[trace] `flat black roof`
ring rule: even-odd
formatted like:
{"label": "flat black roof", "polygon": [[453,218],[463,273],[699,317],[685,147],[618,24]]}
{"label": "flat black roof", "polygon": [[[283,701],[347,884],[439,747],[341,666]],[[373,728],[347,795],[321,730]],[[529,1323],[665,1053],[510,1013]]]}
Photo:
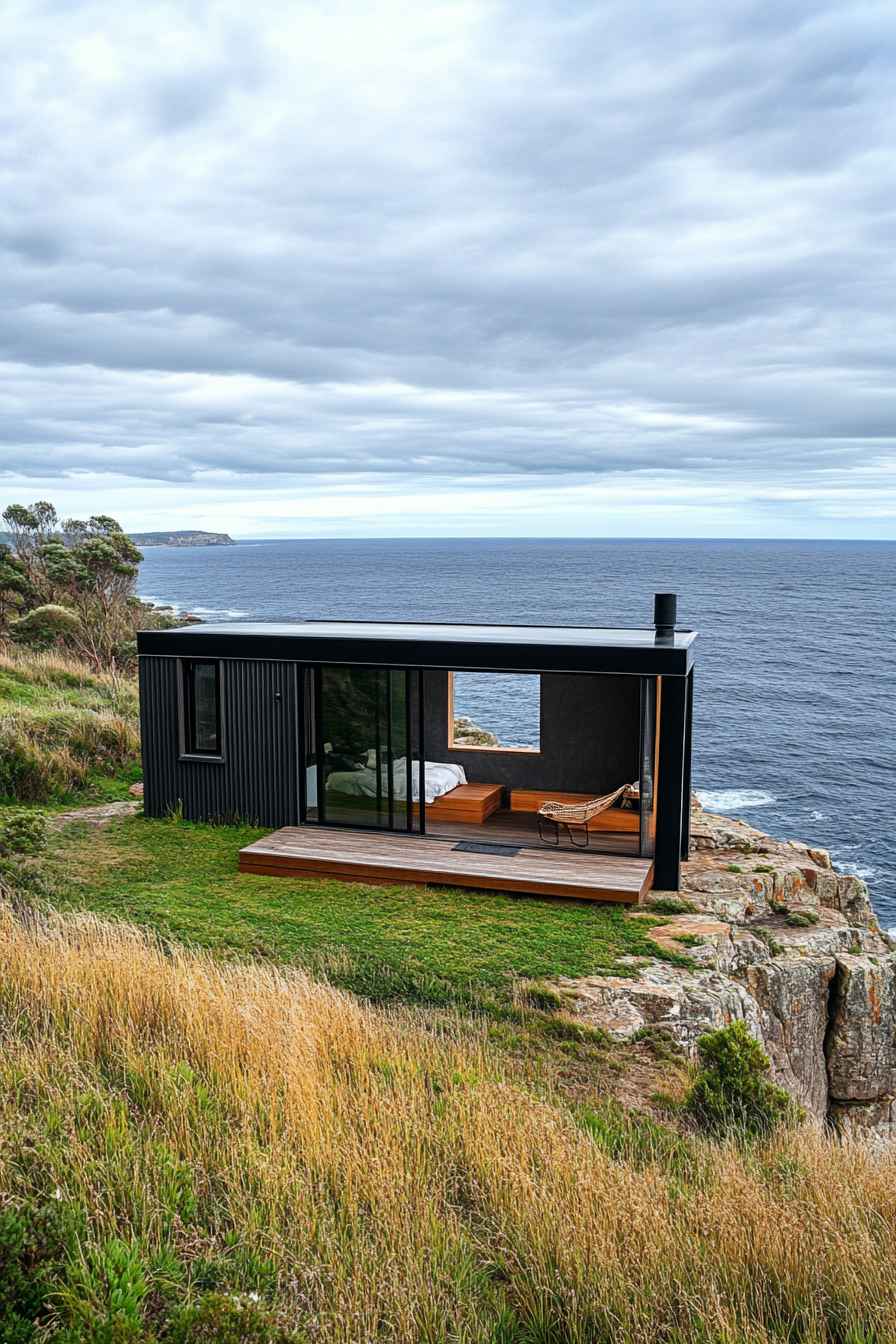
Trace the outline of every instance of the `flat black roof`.
{"label": "flat black roof", "polygon": [[624,629],[587,627],[324,621],[293,623],[235,623],[183,627],[172,630],[138,632],[138,651],[144,655],[196,658],[270,659],[303,663],[504,671],[614,673],[640,675],[685,675],[693,665],[696,631],[678,631],[671,637],[658,637],[653,629]]}

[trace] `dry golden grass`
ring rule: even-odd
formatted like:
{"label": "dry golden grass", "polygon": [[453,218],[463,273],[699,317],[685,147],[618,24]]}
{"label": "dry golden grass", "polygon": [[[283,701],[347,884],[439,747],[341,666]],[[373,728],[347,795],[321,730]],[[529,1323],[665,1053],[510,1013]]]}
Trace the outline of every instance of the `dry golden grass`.
{"label": "dry golden grass", "polygon": [[10,648],[0,656],[0,793],[22,802],[43,801],[55,794],[82,790],[92,769],[106,774],[121,766],[139,760],[140,748],[136,679],[97,672],[83,662],[58,652],[36,653]]}
{"label": "dry golden grass", "polygon": [[287,1317],[312,1338],[329,1341],[637,1341],[882,1341],[896,1338],[896,1290],[890,1233],[896,1214],[896,1165],[891,1157],[837,1144],[806,1128],[749,1152],[694,1143],[662,1163],[635,1145],[614,1158],[557,1103],[535,1096],[487,1050],[484,1028],[450,1015],[375,1011],[298,973],[223,961],[158,944],[143,932],[81,916],[18,915],[0,906],[0,1122],[4,1151],[0,1190],[4,1203],[44,1198],[56,1189],[82,1219],[82,1255],[116,1237],[137,1248],[148,1265],[177,1261],[188,1289],[193,1266],[216,1261],[267,1264],[267,1288]]}
{"label": "dry golden grass", "polygon": [[118,692],[123,680],[135,682],[135,677],[123,677],[121,673],[115,675],[110,671],[97,669],[91,664],[63,650],[36,651],[9,643],[0,650],[0,670],[14,671],[34,684],[52,687],[61,684],[61,679],[73,678],[79,683],[93,686],[110,694]]}

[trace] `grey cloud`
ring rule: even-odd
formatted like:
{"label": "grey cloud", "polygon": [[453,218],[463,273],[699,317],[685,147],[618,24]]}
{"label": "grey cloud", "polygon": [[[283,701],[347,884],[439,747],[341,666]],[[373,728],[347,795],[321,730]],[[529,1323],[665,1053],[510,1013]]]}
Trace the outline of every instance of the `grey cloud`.
{"label": "grey cloud", "polygon": [[0,320],[0,433],[9,467],[36,476],[90,469],[176,482],[213,467],[246,474],[354,472],[449,474],[686,470],[717,475],[749,463],[768,473],[820,467],[846,472],[893,445],[893,222],[896,20],[884,5],[539,3],[477,5],[258,4],[251,24],[224,3],[177,8],[151,2],[129,11],[88,4],[21,15],[3,58],[11,94],[0,130],[5,158],[0,230],[6,301]]}

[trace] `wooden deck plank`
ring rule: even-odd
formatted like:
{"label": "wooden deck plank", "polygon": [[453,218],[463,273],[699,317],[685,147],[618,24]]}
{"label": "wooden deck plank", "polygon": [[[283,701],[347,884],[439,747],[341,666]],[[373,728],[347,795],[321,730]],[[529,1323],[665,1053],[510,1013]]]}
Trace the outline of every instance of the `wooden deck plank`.
{"label": "wooden deck plank", "polygon": [[310,827],[286,827],[240,850],[239,871],[267,875],[316,877],[347,881],[417,885],[437,884],[518,893],[636,903],[650,890],[653,866],[651,860],[613,855],[586,854],[526,849],[514,857],[456,851],[450,842],[423,837]]}

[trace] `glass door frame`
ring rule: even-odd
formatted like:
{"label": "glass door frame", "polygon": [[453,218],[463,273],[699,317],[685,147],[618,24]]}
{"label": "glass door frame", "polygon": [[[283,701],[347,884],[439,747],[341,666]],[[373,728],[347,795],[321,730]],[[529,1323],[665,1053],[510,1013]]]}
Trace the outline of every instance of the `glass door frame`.
{"label": "glass door frame", "polygon": [[[302,712],[299,716],[299,825],[367,831],[379,834],[425,834],[425,810],[424,669],[387,666],[327,663],[299,666],[299,684]],[[361,821],[346,821],[327,818],[324,750],[324,701],[323,672],[329,668],[350,671],[366,671],[387,674],[385,739],[386,743],[386,824],[366,825]],[[406,772],[405,800],[395,799],[393,733],[392,678],[397,675],[405,678],[404,736]],[[309,817],[307,773],[312,755],[316,775],[317,817]],[[414,765],[418,767],[418,802],[414,802]],[[381,766],[377,761],[377,778],[381,780]]]}

